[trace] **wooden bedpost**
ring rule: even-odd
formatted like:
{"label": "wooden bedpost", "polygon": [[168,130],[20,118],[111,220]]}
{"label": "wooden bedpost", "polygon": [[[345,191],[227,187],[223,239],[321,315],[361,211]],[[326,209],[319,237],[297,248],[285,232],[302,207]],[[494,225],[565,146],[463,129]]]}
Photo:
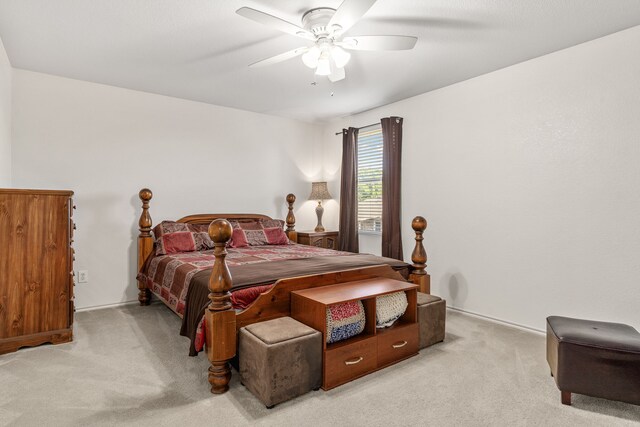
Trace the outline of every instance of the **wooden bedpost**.
{"label": "wooden bedpost", "polygon": [[412,220],[412,227],[415,232],[415,238],[416,244],[411,256],[412,264],[412,271],[410,275],[410,280],[419,286],[419,292],[430,294],[430,277],[426,270],[427,255],[422,242],[423,240],[423,233],[427,226],[427,220],[419,215]]}
{"label": "wooden bedpost", "polygon": [[208,286],[210,303],[205,312],[206,330],[206,341],[207,353],[210,363],[208,378],[212,393],[219,394],[226,392],[231,378],[231,372],[229,362],[236,354],[236,314],[232,307],[230,290],[232,285],[232,279],[225,260],[227,253],[225,248],[227,241],[232,237],[232,226],[226,219],[216,219],[210,224],[208,232],[214,243],[214,254],[215,258]]}
{"label": "wooden bedpost", "polygon": [[291,193],[286,196],[286,200],[288,204],[288,213],[286,217],[286,223],[287,227],[286,229],[286,233],[290,240],[297,243],[297,233],[295,230],[295,217],[293,211],[293,205],[297,197]]}
{"label": "wooden bedpost", "polygon": [[[152,220],[149,211],[149,202],[152,198],[153,195],[151,190],[145,188],[139,191],[139,197],[142,202],[142,212],[139,221],[139,229],[140,233],[138,239],[138,272],[153,249],[153,239],[151,235]],[[138,281],[138,290],[139,288],[138,298],[140,305],[149,305],[150,301],[150,292],[145,283],[141,281]]]}

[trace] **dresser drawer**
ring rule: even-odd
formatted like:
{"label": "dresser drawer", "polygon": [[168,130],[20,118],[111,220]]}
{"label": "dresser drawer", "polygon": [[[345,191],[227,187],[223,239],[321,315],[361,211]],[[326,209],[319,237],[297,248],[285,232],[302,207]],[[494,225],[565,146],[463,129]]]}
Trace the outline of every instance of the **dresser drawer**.
{"label": "dresser drawer", "polygon": [[393,363],[418,353],[419,341],[419,332],[417,323],[402,325],[397,325],[389,329],[384,329],[378,330],[377,341],[377,351],[378,367],[382,367]]}
{"label": "dresser drawer", "polygon": [[322,248],[325,247],[324,241],[322,237],[311,237],[310,236],[308,245]]}
{"label": "dresser drawer", "polygon": [[324,381],[323,388],[326,390],[348,382],[356,378],[375,370],[377,365],[376,336],[361,340],[329,349],[325,352],[324,371]]}
{"label": "dresser drawer", "polygon": [[324,247],[328,249],[332,249],[337,250],[338,248],[338,242],[336,237],[330,236],[328,236],[324,238]]}

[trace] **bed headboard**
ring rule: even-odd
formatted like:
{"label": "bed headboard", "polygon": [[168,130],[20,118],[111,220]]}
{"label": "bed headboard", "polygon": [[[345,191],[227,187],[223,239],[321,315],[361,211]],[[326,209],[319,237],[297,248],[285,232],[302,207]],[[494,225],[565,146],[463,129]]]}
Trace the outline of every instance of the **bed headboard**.
{"label": "bed headboard", "polygon": [[260,219],[267,220],[271,220],[272,218],[266,215],[260,214],[194,214],[178,219],[177,222],[183,223],[196,224],[200,224],[209,225],[213,220],[221,218],[224,219],[229,219],[239,221],[247,221]]}

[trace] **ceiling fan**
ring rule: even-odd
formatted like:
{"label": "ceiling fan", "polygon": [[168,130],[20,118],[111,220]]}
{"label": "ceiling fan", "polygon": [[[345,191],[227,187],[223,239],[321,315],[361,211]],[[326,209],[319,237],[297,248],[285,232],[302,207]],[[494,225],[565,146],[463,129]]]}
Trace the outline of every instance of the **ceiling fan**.
{"label": "ceiling fan", "polygon": [[315,68],[315,75],[326,75],[332,83],[346,78],[344,68],[351,56],[345,49],[350,50],[375,51],[388,50],[404,50],[413,49],[418,38],[410,36],[391,35],[343,36],[369,9],[377,0],[344,0],[337,10],[332,8],[322,7],[309,10],[304,13],[301,20],[302,26],[293,24],[277,17],[255,9],[243,7],[235,12],[244,17],[294,36],[313,42],[311,46],[303,46],[281,54],[250,64],[250,67],[267,66],[302,55],[302,62],[310,68]]}

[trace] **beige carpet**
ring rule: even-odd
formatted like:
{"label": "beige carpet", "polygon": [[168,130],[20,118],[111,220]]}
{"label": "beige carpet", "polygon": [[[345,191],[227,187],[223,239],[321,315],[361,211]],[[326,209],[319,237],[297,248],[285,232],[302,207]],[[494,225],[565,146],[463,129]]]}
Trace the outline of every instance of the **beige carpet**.
{"label": "beige carpet", "polygon": [[245,389],[234,374],[229,393],[219,396],[210,395],[206,380],[207,359],[202,356],[191,358],[187,356],[188,341],[178,335],[180,320],[161,304],[148,307],[130,306],[77,313],[74,343],[28,349],[0,357],[0,425],[40,426],[45,425],[198,425],[351,426],[467,425],[472,426],[604,426],[640,424],[640,407],[576,395],[573,407],[563,406],[545,360],[544,336],[481,320],[456,312],[449,312],[446,342],[422,351],[418,356],[328,392],[316,391],[268,410]]}

